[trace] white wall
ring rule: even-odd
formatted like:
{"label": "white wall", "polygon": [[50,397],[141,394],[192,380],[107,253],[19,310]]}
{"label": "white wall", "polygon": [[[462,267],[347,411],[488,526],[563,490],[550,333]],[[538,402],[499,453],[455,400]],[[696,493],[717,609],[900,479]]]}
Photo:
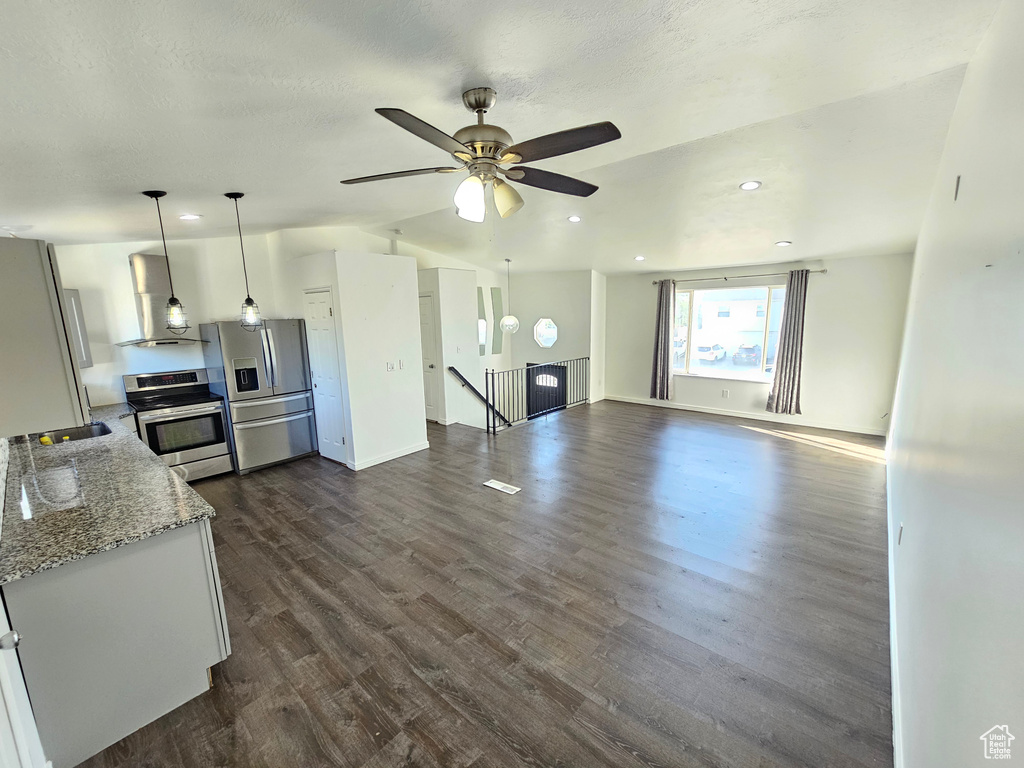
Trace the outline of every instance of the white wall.
{"label": "white wall", "polygon": [[[520,330],[511,337],[512,367],[521,367],[529,363],[545,363],[589,356],[591,352],[591,312],[592,271],[579,271],[511,274],[512,310],[521,323]],[[540,318],[552,318],[558,329],[558,339],[551,348],[543,348],[534,340],[534,326]]]}
{"label": "white wall", "polygon": [[[64,286],[80,290],[94,366],[83,371],[83,378],[93,405],[123,402],[124,394],[121,376],[126,374],[204,367],[201,347],[195,346],[147,348],[117,347],[117,342],[138,338],[140,334],[128,256],[134,252],[163,253],[160,242],[147,241],[55,247]],[[170,241],[168,251],[176,294],[184,304],[192,330],[185,335],[198,339],[198,323],[238,318],[245,292],[238,238],[225,238]],[[274,292],[270,274],[267,237],[259,235],[244,238],[251,294],[266,315],[274,311]]]}
{"label": "white wall", "polygon": [[599,272],[591,272],[591,326],[590,365],[590,402],[596,402],[602,400],[605,396],[607,325],[607,277]]}
{"label": "white wall", "polygon": [[[411,257],[349,252],[338,252],[339,312],[349,399],[354,469],[359,469],[428,447],[426,429],[419,322],[416,262]],[[394,370],[387,371],[388,362],[394,363]]]}
{"label": "white wall", "polygon": [[471,270],[439,268],[418,271],[420,295],[429,293],[434,297],[435,323],[440,338],[441,356],[441,395],[438,407],[438,422],[444,424],[458,423],[481,428],[485,426],[484,406],[447,369],[452,366],[459,370],[479,391],[483,392],[483,371],[477,335],[477,274]]}
{"label": "white wall", "polygon": [[[802,416],[771,415],[764,411],[770,384],[696,376],[676,376],[671,406],[870,434],[886,434],[896,378],[912,259],[908,254],[857,258],[827,259],[806,266],[829,269],[826,275],[811,275],[807,296],[801,401]],[[657,294],[651,280],[671,277],[681,281],[711,274],[702,272],[608,277],[607,293],[606,398],[656,405],[665,404],[649,399]],[[788,264],[776,267],[758,268],[756,272],[784,271],[802,265]],[[749,269],[717,270],[714,275],[751,273]],[[724,287],[724,282],[693,283],[698,288]],[[728,286],[765,282],[729,279]],[[722,389],[730,391],[728,399],[722,397]]]}
{"label": "white wall", "polygon": [[[1006,724],[1016,737],[1009,766],[1024,760],[1024,599],[1024,490],[1020,480],[1024,461],[1024,358],[1018,353],[1024,338],[1024,159],[1024,91],[1023,0],[1006,0],[967,72],[918,244],[889,450],[890,571],[897,768],[957,768],[986,765],[979,737],[993,726]],[[952,200],[958,175],[962,177],[958,202]],[[902,543],[895,545],[902,524]]]}

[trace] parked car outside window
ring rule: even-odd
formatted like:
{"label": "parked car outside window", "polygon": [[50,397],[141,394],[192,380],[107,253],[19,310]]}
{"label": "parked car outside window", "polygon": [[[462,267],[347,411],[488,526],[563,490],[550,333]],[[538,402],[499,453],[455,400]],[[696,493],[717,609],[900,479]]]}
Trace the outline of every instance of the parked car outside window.
{"label": "parked car outside window", "polygon": [[704,345],[697,347],[697,358],[703,362],[717,362],[726,358],[726,351],[724,347],[718,344]]}
{"label": "parked car outside window", "polygon": [[741,344],[732,355],[732,360],[734,364],[760,365],[762,352],[762,346],[758,344]]}

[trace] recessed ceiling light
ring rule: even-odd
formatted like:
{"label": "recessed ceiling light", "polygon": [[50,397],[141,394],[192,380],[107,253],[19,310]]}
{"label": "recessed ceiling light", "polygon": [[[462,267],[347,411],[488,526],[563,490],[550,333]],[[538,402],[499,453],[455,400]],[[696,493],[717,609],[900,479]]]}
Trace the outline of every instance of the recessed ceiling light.
{"label": "recessed ceiling light", "polygon": [[762,186],[762,182],[754,180],[750,180],[752,181],[747,181],[741,184],[739,188],[745,191],[751,191],[756,190]]}
{"label": "recessed ceiling light", "polygon": [[577,215],[573,215],[568,217],[568,221],[574,223],[578,223],[581,221],[581,217]]}
{"label": "recessed ceiling light", "polygon": [[779,247],[788,247],[792,245],[792,241],[790,241],[786,240],[776,241],[775,245]]}
{"label": "recessed ceiling light", "polygon": [[179,216],[179,219],[185,221],[195,221],[201,219],[202,217],[201,215],[192,213],[188,213]]}
{"label": "recessed ceiling light", "polygon": [[634,257],[634,261],[640,262],[645,260],[645,257],[642,255],[638,255]]}

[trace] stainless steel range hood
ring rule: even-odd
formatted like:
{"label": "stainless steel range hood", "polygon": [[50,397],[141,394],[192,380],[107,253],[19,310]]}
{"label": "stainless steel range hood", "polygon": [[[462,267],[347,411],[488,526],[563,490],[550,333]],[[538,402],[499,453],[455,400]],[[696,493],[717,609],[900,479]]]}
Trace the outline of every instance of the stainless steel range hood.
{"label": "stainless steel range hood", "polygon": [[129,256],[129,261],[132,273],[136,307],[141,337],[135,339],[119,342],[116,346],[127,347],[185,346],[199,343],[201,339],[175,335],[166,330],[166,309],[167,301],[170,296],[170,279],[164,255],[135,253]]}

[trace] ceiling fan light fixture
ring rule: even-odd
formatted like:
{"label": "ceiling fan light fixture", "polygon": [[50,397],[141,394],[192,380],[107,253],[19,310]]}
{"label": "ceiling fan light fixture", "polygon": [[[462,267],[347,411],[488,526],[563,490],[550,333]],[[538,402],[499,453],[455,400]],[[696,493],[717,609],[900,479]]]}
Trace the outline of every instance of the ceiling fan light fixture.
{"label": "ceiling fan light fixture", "polygon": [[460,184],[455,193],[454,200],[458,216],[469,221],[480,223],[484,222],[486,205],[485,190],[483,181],[478,175],[471,175]]}
{"label": "ceiling fan light fixture", "polygon": [[510,216],[522,208],[525,203],[517,191],[510,185],[497,178],[493,179],[493,189],[495,205],[501,217],[506,218]]}

